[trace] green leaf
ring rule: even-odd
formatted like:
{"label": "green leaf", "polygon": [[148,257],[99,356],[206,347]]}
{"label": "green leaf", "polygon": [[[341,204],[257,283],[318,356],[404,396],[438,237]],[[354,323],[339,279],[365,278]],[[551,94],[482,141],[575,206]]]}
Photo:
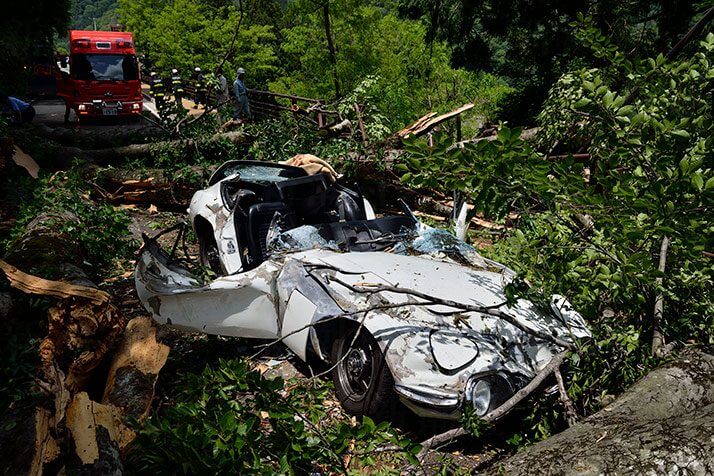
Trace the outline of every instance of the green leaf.
{"label": "green leaf", "polygon": [[681,137],[685,138],[689,138],[691,137],[690,133],[684,130],[680,129],[678,130],[673,130],[672,129],[671,134]]}
{"label": "green leaf", "polygon": [[691,181],[692,185],[699,191],[703,191],[702,190],[704,186],[704,181],[701,172],[697,172],[692,176]]}

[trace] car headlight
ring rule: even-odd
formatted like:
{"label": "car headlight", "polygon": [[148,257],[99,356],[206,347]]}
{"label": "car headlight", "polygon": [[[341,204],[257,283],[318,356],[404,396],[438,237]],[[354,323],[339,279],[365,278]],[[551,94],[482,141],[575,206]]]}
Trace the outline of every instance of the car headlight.
{"label": "car headlight", "polygon": [[488,412],[491,401],[491,385],[484,379],[480,379],[475,381],[470,390],[470,395],[469,399],[475,413],[479,416],[484,416]]}
{"label": "car headlight", "polygon": [[488,411],[491,406],[491,385],[485,378],[470,380],[466,388],[466,401],[470,403],[477,416],[484,416]]}
{"label": "car headlight", "polygon": [[87,105],[85,104],[79,104],[78,106],[78,110],[81,111],[86,111],[87,109]]}
{"label": "car headlight", "polygon": [[465,388],[464,397],[466,404],[470,405],[473,409],[475,414],[480,417],[484,416],[489,412],[500,406],[514,394],[516,390],[511,381],[505,375],[499,374],[482,374],[475,375],[468,380]]}

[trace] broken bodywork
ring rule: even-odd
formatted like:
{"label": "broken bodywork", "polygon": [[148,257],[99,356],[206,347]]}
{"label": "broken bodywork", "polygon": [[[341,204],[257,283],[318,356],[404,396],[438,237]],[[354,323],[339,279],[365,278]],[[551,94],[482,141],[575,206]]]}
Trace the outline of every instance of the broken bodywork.
{"label": "broken bodywork", "polygon": [[[185,268],[172,261],[153,239],[147,239],[136,268],[136,283],[139,297],[158,322],[219,335],[280,340],[305,362],[316,358],[344,371],[334,373],[338,394],[342,387],[357,394],[362,386],[370,386],[376,367],[368,345],[359,346],[354,336],[348,349],[335,355],[334,343],[345,329],[351,329],[350,336],[363,333],[374,339],[390,377],[392,389],[406,405],[420,415],[441,418],[457,418],[464,405],[471,405],[480,416],[497,407],[530,381],[564,346],[590,334],[581,317],[562,297],[554,296],[549,309],[542,309],[522,298],[508,307],[503,287],[513,278],[513,272],[499,264],[482,258],[474,249],[442,230],[433,229],[414,221],[393,235],[383,235],[390,245],[375,251],[345,252],[345,243],[315,226],[305,225],[282,232],[276,223],[268,233],[270,257],[252,269],[224,276],[203,284]],[[410,217],[396,217],[401,224],[409,223]],[[351,247],[362,246],[353,240]]]}

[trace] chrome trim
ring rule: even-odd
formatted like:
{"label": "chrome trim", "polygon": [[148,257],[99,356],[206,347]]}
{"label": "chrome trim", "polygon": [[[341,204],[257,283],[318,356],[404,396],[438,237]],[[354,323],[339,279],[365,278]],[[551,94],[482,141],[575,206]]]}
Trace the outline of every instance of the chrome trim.
{"label": "chrome trim", "polygon": [[460,397],[451,393],[441,392],[432,390],[420,389],[399,385],[395,385],[394,389],[397,394],[420,406],[424,406],[437,409],[440,411],[447,412],[455,410],[460,406]]}

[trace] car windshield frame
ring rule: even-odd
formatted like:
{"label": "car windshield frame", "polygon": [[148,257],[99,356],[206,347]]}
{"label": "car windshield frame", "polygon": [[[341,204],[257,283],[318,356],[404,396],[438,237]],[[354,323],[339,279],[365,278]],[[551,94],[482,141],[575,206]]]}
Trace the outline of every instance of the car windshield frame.
{"label": "car windshield frame", "polygon": [[[241,180],[261,184],[268,184],[308,176],[307,172],[303,168],[276,163],[251,160],[237,160],[226,162],[219,167],[212,175],[209,180],[209,187],[232,175],[239,174]],[[241,172],[240,168],[248,169],[250,167],[260,167],[265,169],[266,175],[260,175],[261,179],[256,179],[256,174],[249,175]],[[274,174],[270,173],[274,170]],[[280,172],[284,172],[283,176]]]}
{"label": "car windshield frame", "polygon": [[71,73],[73,79],[83,81],[134,81],[139,80],[139,67],[135,54],[113,53],[72,53]]}

